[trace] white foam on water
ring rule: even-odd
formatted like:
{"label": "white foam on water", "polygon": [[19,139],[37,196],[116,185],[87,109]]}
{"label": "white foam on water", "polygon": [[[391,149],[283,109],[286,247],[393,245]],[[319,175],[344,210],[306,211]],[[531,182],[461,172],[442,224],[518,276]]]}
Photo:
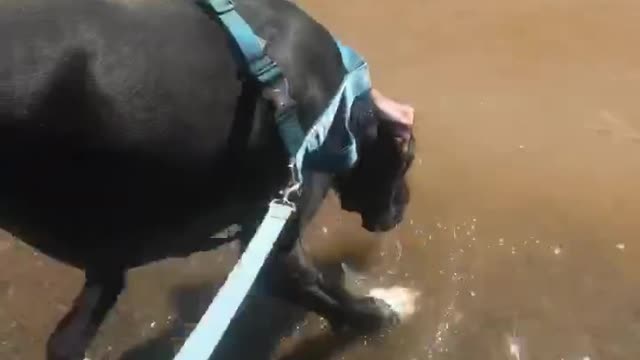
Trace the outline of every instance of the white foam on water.
{"label": "white foam on water", "polygon": [[383,300],[396,312],[402,321],[406,320],[416,313],[416,301],[420,294],[417,290],[398,286],[394,286],[387,288],[374,288],[369,291],[369,296]]}

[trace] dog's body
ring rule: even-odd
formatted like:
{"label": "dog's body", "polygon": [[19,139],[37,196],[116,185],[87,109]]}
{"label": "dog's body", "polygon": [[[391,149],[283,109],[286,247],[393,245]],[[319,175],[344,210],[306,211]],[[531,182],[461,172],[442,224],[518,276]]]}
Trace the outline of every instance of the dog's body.
{"label": "dog's body", "polygon": [[[125,270],[171,256],[182,256],[216,247],[210,235],[233,223],[241,224],[250,238],[268,203],[288,180],[287,156],[269,110],[258,101],[259,89],[238,77],[239,67],[229,51],[227,35],[220,25],[190,1],[150,0],[22,0],[0,4],[0,169],[0,224],[45,253],[86,270],[86,283],[71,312],[62,320],[49,342],[50,359],[82,359],[86,346],[124,286]],[[398,224],[408,199],[404,175],[412,160],[405,146],[412,138],[399,141],[393,122],[384,119],[370,95],[357,103],[350,123],[357,137],[360,159],[354,170],[341,175],[307,171],[298,215],[284,233],[264,276],[273,282],[270,288],[276,294],[326,316],[334,325],[347,324],[356,327],[375,327],[394,320],[397,316],[384,304],[371,298],[355,298],[339,283],[326,282],[306,258],[299,244],[301,232],[333,185],[339,191],[346,209],[360,212],[368,230],[386,230]],[[290,2],[282,0],[240,0],[237,5],[240,13],[267,42],[267,52],[279,64],[291,84],[291,96],[298,102],[301,122],[307,130],[335,93],[344,75],[339,52],[330,34]]]}

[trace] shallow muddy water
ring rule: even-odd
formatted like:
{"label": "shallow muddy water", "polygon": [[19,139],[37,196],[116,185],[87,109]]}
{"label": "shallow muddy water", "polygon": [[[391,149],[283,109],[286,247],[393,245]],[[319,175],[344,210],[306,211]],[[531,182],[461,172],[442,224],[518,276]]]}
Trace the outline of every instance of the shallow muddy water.
{"label": "shallow muddy water", "polygon": [[[270,359],[419,360],[424,359],[593,360],[640,359],[640,111],[640,50],[636,45],[640,27],[640,3],[629,0],[609,1],[590,0],[456,1],[405,0],[401,2],[308,0],[301,5],[370,61],[375,85],[388,95],[416,106],[418,157],[411,174],[412,202],[405,222],[395,232],[374,236],[361,229],[355,217],[338,211],[330,200],[307,235],[317,260],[330,264],[342,261],[349,272],[349,285],[358,292],[376,286],[403,285],[421,292],[416,315],[401,327],[372,338],[345,339],[332,336],[315,316],[302,314],[271,299],[252,298],[221,348],[221,359]],[[87,356],[92,359],[171,359],[173,347],[196,321],[231,267],[237,250],[232,246],[215,252],[162,262],[130,272],[129,287],[105,323]],[[5,234],[0,235],[0,359],[42,359],[45,341],[81,286],[82,274],[41,255]]]}

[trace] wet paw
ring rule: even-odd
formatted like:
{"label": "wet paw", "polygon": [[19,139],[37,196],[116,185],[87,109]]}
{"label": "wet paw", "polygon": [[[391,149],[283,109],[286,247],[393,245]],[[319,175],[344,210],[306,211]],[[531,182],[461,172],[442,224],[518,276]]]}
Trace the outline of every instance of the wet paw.
{"label": "wet paw", "polygon": [[411,317],[416,311],[416,301],[420,294],[417,290],[396,286],[388,288],[375,288],[370,290],[369,296],[383,301],[396,315],[401,321],[404,321]]}
{"label": "wet paw", "polygon": [[337,333],[348,334],[365,334],[373,332],[385,327],[397,324],[400,320],[398,316],[386,302],[380,299],[372,297],[362,297],[350,303],[339,317],[328,318],[330,324],[333,331]]}
{"label": "wet paw", "polygon": [[368,333],[377,331],[384,328],[397,325],[408,318],[415,313],[416,308],[415,303],[419,293],[415,290],[399,287],[394,287],[390,288],[380,288],[372,289],[368,296],[356,300],[347,308],[349,309],[343,317],[330,321],[333,330],[337,332],[354,331],[362,333]]}

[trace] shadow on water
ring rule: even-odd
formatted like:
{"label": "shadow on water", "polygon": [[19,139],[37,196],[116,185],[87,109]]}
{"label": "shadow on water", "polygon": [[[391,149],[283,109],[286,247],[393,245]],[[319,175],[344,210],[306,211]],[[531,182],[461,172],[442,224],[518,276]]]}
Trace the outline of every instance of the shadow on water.
{"label": "shadow on water", "polygon": [[281,357],[280,360],[324,360],[333,358],[333,356],[346,350],[351,344],[355,343],[358,337],[353,335],[336,336],[331,333],[324,333],[317,336],[304,340],[300,343],[289,353]]}
{"label": "shadow on water", "polygon": [[[307,313],[302,309],[293,307],[279,300],[265,295],[258,289],[254,289],[252,294],[248,296],[224,336],[211,359],[240,360],[244,359],[261,360],[273,360],[284,338],[296,336]],[[172,358],[211,302],[211,295],[217,292],[221,284],[201,283],[194,285],[176,287],[170,296],[174,308],[175,320],[169,327],[157,336],[125,352],[119,359],[123,360],[168,360]],[[344,350],[358,338],[353,335],[335,335],[326,329],[317,335],[297,341],[294,347],[284,355],[278,357],[282,360],[316,360],[329,359]]]}
{"label": "shadow on water", "polygon": [[[280,338],[288,333],[302,317],[304,313],[287,309],[283,305],[273,304],[276,300],[254,295],[248,297],[220,343],[216,352],[212,358],[231,359],[269,359],[272,352],[278,346]],[[176,321],[167,329],[158,336],[124,353],[120,360],[171,359],[182,344],[195,324],[199,321],[211,300],[211,295],[216,293],[221,284],[200,284],[189,286],[182,286],[174,289],[171,295]]]}

